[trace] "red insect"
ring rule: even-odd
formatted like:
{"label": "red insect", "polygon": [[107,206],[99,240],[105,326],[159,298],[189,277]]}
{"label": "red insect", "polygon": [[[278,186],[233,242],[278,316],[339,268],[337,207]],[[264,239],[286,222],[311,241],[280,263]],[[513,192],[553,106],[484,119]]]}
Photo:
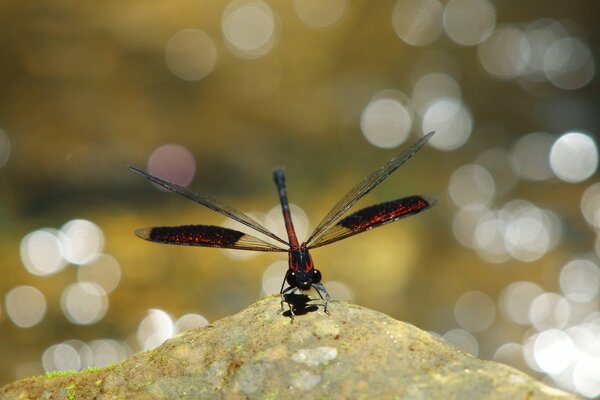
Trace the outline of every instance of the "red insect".
{"label": "red insect", "polygon": [[325,301],[324,309],[327,313],[327,306],[330,296],[321,282],[321,273],[314,266],[309,250],[341,240],[351,236],[398,220],[423,211],[434,205],[435,201],[434,197],[414,195],[366,207],[339,220],[356,202],[379,184],[415,154],[433,136],[431,132],[412,145],[407,151],[393,158],[361,181],[346,194],[328,213],[305,242],[300,243],[297,238],[293,224],[287,197],[283,170],[279,168],[274,170],[274,180],[278,190],[288,239],[287,241],[277,236],[251,217],[223,202],[209,196],[192,192],[178,185],[153,176],[130,165],[131,170],[145,177],[156,184],[237,221],[279,242],[284,246],[271,244],[254,236],[235,230],[217,226],[199,225],[190,225],[171,227],[156,227],[136,229],[136,235],[145,240],[167,244],[224,248],[241,250],[287,252],[289,257],[289,267],[284,278],[280,292],[282,309],[286,294],[294,294],[297,290],[306,291],[313,286],[321,299]]}

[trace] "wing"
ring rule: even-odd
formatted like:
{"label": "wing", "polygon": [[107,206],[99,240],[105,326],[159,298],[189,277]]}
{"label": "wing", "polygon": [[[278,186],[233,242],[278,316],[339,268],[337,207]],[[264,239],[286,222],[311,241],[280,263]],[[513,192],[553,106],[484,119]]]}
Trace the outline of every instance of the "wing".
{"label": "wing", "polygon": [[414,144],[405,152],[393,158],[361,181],[344,196],[329,212],[319,224],[313,232],[307,242],[308,247],[315,247],[314,244],[320,242],[319,237],[326,229],[340,217],[361,198],[368,193],[413,156],[430,138],[434,132],[430,132]]}
{"label": "wing", "polygon": [[411,196],[371,206],[360,210],[346,217],[322,233],[317,240],[312,242],[308,247],[313,248],[322,246],[377,227],[381,226],[418,213],[431,207],[435,204],[436,198],[429,196]]}
{"label": "wing", "polygon": [[131,170],[143,176],[152,182],[162,187],[204,206],[212,210],[216,211],[233,219],[288,246],[288,243],[270,231],[254,219],[233,207],[221,201],[209,196],[192,192],[176,184],[159,178],[149,174],[133,166],[128,166]]}
{"label": "wing", "polygon": [[187,226],[142,228],[135,231],[136,235],[143,239],[154,242],[169,244],[191,246],[212,247],[245,250],[262,251],[273,251],[284,252],[288,250],[275,246],[255,237],[239,231],[217,226],[197,225],[185,225]]}

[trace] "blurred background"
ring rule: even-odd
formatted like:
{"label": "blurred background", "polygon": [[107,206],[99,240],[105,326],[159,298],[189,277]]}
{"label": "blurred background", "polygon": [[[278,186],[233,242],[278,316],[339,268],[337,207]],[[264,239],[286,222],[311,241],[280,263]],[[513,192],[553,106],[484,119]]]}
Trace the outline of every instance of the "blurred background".
{"label": "blurred background", "polygon": [[598,3],[587,1],[398,0],[394,1],[301,0],[169,1],[134,0],[93,2],[3,2],[0,6],[0,349],[0,384],[47,371],[76,370],[112,363],[151,347],[190,327],[201,326],[241,310],[260,297],[278,291],[286,269],[287,255],[159,245],[138,239],[132,231],[143,226],[209,224],[239,228],[223,216],[170,193],[162,192],[126,168],[129,164],[223,200],[252,215],[281,236],[285,236],[271,170],[284,165],[298,235],[304,239],[326,213],[357,181],[428,132],[437,131],[427,146],[354,208],[415,194],[438,194],[438,205],[425,213],[311,252],[334,299],[348,299],[433,332],[475,356],[510,364],[555,386],[588,398],[600,397],[600,185],[598,181],[599,83],[597,71],[599,34]]}

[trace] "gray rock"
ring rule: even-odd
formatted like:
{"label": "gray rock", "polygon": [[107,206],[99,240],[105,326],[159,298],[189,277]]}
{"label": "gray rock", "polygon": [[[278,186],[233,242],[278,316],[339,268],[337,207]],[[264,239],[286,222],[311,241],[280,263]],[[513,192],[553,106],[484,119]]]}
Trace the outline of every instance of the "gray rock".
{"label": "gray rock", "polygon": [[240,312],[206,327],[184,332],[155,349],[137,354],[116,365],[98,370],[93,369],[61,376],[29,378],[9,384],[0,389],[1,399],[291,399],[508,399],[571,399],[575,397],[541,383],[510,367],[495,362],[483,361],[458,350],[426,332],[385,315],[359,306],[342,302],[330,302],[330,316],[320,310],[296,316],[294,320],[279,314],[279,296],[269,296]]}

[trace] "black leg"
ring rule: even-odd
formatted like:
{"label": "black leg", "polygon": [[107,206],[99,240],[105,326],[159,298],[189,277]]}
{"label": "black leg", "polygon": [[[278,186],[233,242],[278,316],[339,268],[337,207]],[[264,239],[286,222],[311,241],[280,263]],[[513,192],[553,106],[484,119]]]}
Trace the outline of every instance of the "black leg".
{"label": "black leg", "polygon": [[299,288],[292,286],[290,286],[284,290],[282,288],[281,295],[281,304],[280,302],[281,308],[279,312],[279,313],[283,312],[284,308],[283,306],[284,302],[288,304],[288,305],[292,320],[293,322],[294,317],[294,313],[292,304],[288,301],[285,300],[285,293],[289,291],[288,295],[293,295],[298,289]]}
{"label": "black leg", "polygon": [[288,277],[288,275],[290,272],[289,268],[286,272],[286,273],[282,282],[282,284],[280,290],[280,294],[283,294],[284,292],[284,287]]}
{"label": "black leg", "polygon": [[[328,314],[329,314],[328,309],[328,302],[330,301],[330,297],[327,290],[326,289],[322,283],[315,283],[311,286],[313,286],[320,297],[325,302],[324,307],[324,312]],[[321,292],[325,293],[325,299],[323,296]]]}
{"label": "black leg", "polygon": [[280,303],[281,309],[280,307],[279,313],[282,313],[284,310],[284,305],[283,307],[284,302],[286,302],[288,305],[290,312],[292,320],[293,320],[294,316],[294,314],[292,306],[290,303],[285,301],[285,299],[285,295],[287,291],[291,292],[288,294],[293,294],[297,289],[297,287],[291,286],[288,287],[284,289],[285,285],[287,281],[288,274],[290,273],[290,270],[288,270],[285,275],[282,283],[280,291],[281,299]]}
{"label": "black leg", "polygon": [[291,271],[287,270],[283,280],[282,283],[280,290],[281,302],[280,301],[281,308],[279,312],[280,313],[282,313],[284,310],[283,304],[285,300],[284,293],[291,289],[291,286],[284,290],[284,287],[287,280],[288,275],[290,272]]}

